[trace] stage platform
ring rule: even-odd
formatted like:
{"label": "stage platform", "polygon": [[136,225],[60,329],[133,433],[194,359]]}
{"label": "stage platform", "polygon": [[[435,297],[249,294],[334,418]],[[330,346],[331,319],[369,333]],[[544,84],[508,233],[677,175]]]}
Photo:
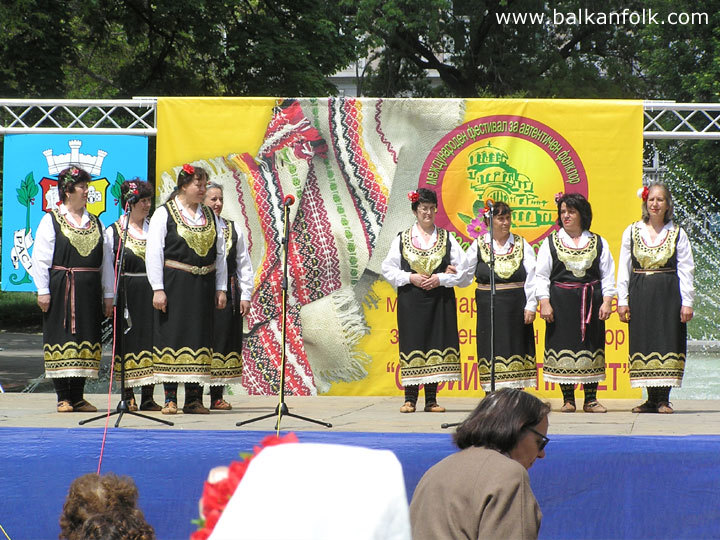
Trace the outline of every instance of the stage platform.
{"label": "stage platform", "polygon": [[[677,401],[674,415],[639,415],[628,412],[635,402],[603,400],[610,410],[608,414],[559,414],[560,400],[553,400],[547,455],[530,469],[532,487],[544,514],[541,539],[601,539],[620,538],[687,539],[720,538],[720,401]],[[272,412],[277,404],[277,397],[230,396],[233,410],[201,415],[148,415],[175,421],[173,428],[125,414],[119,428],[113,428],[117,415],[110,420],[101,471],[133,476],[140,492],[140,505],[161,540],[189,538],[206,474],[211,468],[237,459],[274,430],[274,417],[238,428],[234,423]],[[12,539],[56,538],[59,532],[58,519],[70,483],[78,476],[97,470],[103,438],[104,420],[78,427],[78,421],[94,415],[82,413],[55,413],[55,394],[0,394],[0,479],[0,524]],[[441,398],[448,411],[441,414],[426,413],[400,414],[401,397],[321,397],[287,397],[290,412],[332,423],[332,429],[290,418],[282,420],[281,433],[295,432],[301,441],[354,445],[392,450],[402,462],[408,500],[425,470],[454,451],[451,439],[452,429],[441,429],[440,423],[461,421],[476,405],[477,399]],[[88,395],[89,401],[107,411],[107,395]],[[338,538],[352,538],[352,531],[338,531]],[[308,485],[308,494],[325,486]],[[113,411],[117,402],[114,394],[111,401]]]}
{"label": "stage platform", "polygon": [[[448,409],[446,413],[426,413],[421,410],[412,414],[401,414],[402,397],[346,396],[286,397],[286,403],[292,413],[331,423],[334,431],[412,433],[443,433],[447,431],[440,428],[441,423],[459,422],[467,416],[479,402],[479,398],[445,398],[440,394],[440,403]],[[671,415],[647,414],[634,414],[629,411],[640,400],[601,400],[609,409],[608,414],[588,414],[581,411],[570,414],[560,413],[561,399],[548,399],[554,410],[550,417],[549,434],[576,435],[720,435],[720,400],[686,400],[672,401],[676,412]],[[275,429],[273,418],[236,428],[235,423],[273,412],[278,403],[277,396],[225,396],[233,406],[232,411],[214,411],[209,415],[183,415],[167,416],[160,413],[142,413],[153,417],[170,420],[176,424],[170,429],[152,421],[125,415],[121,423],[120,429],[233,430],[267,431]],[[95,415],[86,413],[55,413],[56,398],[54,393],[0,393],[0,427],[67,428],[89,429],[105,426],[102,420],[78,427],[78,421]],[[313,431],[328,429],[317,425],[286,417],[280,424],[283,431]],[[102,412],[108,410],[108,395],[85,395]],[[114,393],[110,402],[110,409],[115,410],[118,398]],[[161,389],[156,389],[156,400],[160,401]],[[183,401],[181,384],[179,399],[181,405]],[[578,395],[578,404],[582,404],[582,397]],[[114,426],[116,415],[109,425]],[[204,396],[206,406],[210,400]]]}

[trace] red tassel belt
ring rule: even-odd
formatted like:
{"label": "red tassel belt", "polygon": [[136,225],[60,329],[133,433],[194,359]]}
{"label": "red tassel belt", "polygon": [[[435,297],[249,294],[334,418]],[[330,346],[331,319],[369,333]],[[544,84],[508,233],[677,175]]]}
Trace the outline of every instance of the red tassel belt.
{"label": "red tassel belt", "polygon": [[581,341],[585,340],[586,327],[590,322],[592,316],[593,286],[601,282],[598,280],[593,280],[595,281],[585,283],[571,282],[556,282],[553,284],[562,289],[570,290],[577,289],[582,289],[582,294],[580,311],[581,321]]}
{"label": "red tassel belt", "polygon": [[[94,272],[98,273],[102,270],[100,268],[84,267],[66,267],[52,265],[51,269],[64,271],[66,274],[65,297],[65,306],[67,306],[68,298],[70,299],[71,313],[71,326],[70,330],[72,334],[76,334],[76,323],[75,308],[76,304],[75,293],[75,278],[74,276],[76,272]],[[64,327],[67,329],[67,309],[66,307],[63,322]]]}

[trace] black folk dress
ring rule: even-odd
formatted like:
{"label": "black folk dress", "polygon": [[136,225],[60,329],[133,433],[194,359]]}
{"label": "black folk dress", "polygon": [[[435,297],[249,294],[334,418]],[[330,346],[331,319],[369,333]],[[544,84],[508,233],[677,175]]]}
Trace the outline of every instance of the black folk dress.
{"label": "black folk dress", "polygon": [[241,292],[237,276],[237,253],[238,235],[232,221],[225,220],[226,226],[223,230],[228,275],[226,308],[220,310],[215,308],[213,352],[210,384],[216,386],[240,381],[242,373],[242,360],[241,356],[243,331],[243,318],[240,311]]}
{"label": "black folk dress", "polygon": [[[153,360],[153,326],[154,310],[152,302],[153,292],[147,277],[145,259],[146,239],[135,238],[129,229],[124,252],[124,277],[120,277],[118,287],[117,316],[119,320],[115,361],[116,380],[120,380],[120,358],[125,357],[125,379],[126,387],[136,387],[154,383]],[[117,261],[117,257],[125,232],[119,221],[113,224],[113,262]],[[125,316],[126,307],[129,318],[129,324]]]}
{"label": "black folk dress", "polygon": [[656,387],[681,386],[685,366],[687,342],[687,324],[680,321],[681,297],[677,267],[677,245],[680,229],[676,224],[668,233],[664,241],[656,247],[650,247],[643,241],[638,228],[633,226],[631,230],[631,254],[632,270],[629,281],[628,300],[631,316],[629,323],[629,371],[631,387]]}
{"label": "black folk dress", "polygon": [[50,307],[43,315],[43,344],[46,378],[84,377],[97,378],[101,357],[101,323],[103,319],[101,269],[103,258],[103,233],[102,226],[96,216],[89,214],[89,226],[83,229],[77,228],[70,224],[64,215],[53,209],[51,214],[55,237],[52,265],[49,271]]}
{"label": "black folk dress", "polygon": [[[208,384],[210,380],[215,294],[215,269],[209,270],[216,260],[216,231],[214,214],[206,205],[200,205],[205,217],[205,225],[193,226],[185,223],[173,199],[164,204],[168,213],[164,252],[165,266],[163,270],[164,288],[167,299],[166,313],[156,309],[154,315],[153,364],[155,382]],[[195,272],[169,267],[168,260],[195,267]]]}
{"label": "black folk dress", "polygon": [[573,248],[564,245],[558,236],[557,232],[553,232],[548,240],[553,263],[550,275],[550,301],[554,315],[554,322],[546,324],[543,376],[546,381],[563,384],[590,383],[603,381],[605,377],[605,323],[599,317],[599,309],[603,301],[600,265],[603,243],[599,235],[593,234],[584,248]]}
{"label": "black folk dress", "polygon": [[[527,274],[524,264],[524,239],[520,236],[514,235],[513,247],[507,254],[495,254],[495,275],[496,291],[494,307],[495,324],[494,328],[495,388],[512,387],[519,388],[537,385],[537,371],[535,351],[534,325],[524,323],[524,313],[527,302],[524,286]],[[478,241],[478,255],[475,275],[477,287],[475,294],[477,307],[477,345],[478,367],[480,382],[484,390],[489,390],[491,386],[490,321],[490,252],[489,245],[483,241]]]}
{"label": "black folk dress", "polygon": [[[454,288],[440,286],[430,290],[424,290],[409,283],[398,288],[397,316],[401,377],[401,385],[406,386],[460,380],[460,362],[455,293]],[[437,227],[437,240],[434,246],[426,250],[415,247],[412,243],[412,228],[400,233],[401,270],[408,272],[430,274],[444,272],[450,262],[451,246],[448,231]]]}

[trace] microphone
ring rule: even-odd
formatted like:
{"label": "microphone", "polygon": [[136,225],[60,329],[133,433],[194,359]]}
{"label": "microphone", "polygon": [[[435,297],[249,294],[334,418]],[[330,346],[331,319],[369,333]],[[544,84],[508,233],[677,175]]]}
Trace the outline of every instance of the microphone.
{"label": "microphone", "polygon": [[133,193],[127,197],[126,202],[128,204],[132,204],[130,205],[136,204],[139,200],[139,195],[135,193]]}
{"label": "microphone", "polygon": [[287,207],[291,206],[293,205],[295,201],[295,197],[293,195],[289,194],[284,198],[283,205]]}
{"label": "microphone", "polygon": [[491,199],[487,199],[486,202],[485,206],[491,209],[494,207],[494,201]]}

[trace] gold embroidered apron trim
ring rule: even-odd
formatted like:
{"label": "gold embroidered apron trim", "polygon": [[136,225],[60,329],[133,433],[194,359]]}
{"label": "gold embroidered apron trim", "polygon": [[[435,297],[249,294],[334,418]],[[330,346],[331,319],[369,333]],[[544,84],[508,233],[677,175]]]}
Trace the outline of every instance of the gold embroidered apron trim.
{"label": "gold embroidered apron trim", "polygon": [[598,235],[591,234],[590,239],[587,245],[581,248],[573,248],[565,245],[561,240],[557,232],[553,232],[551,237],[558,258],[573,275],[578,278],[584,277],[587,271],[592,265],[597,256],[598,248]]}
{"label": "gold embroidered apron trim", "polygon": [[[514,243],[510,251],[504,254],[499,254],[495,253],[495,272],[501,279],[508,279],[517,271],[522,263],[524,253],[523,238],[513,233]],[[477,243],[479,255],[485,263],[489,265],[490,259],[490,244],[486,244],[483,240]]]}
{"label": "gold embroidered apron trim", "polygon": [[82,257],[87,257],[98,244],[101,240],[101,233],[99,224],[97,218],[91,214],[89,214],[90,219],[88,228],[78,228],[69,223],[65,215],[60,214],[59,209],[53,209],[52,211],[58,223],[62,233]]}
{"label": "gold embroidered apron trim", "polygon": [[437,239],[434,245],[426,250],[416,248],[412,243],[412,227],[401,234],[402,249],[404,258],[408,263],[411,269],[418,274],[429,275],[440,265],[445,255],[448,238],[448,233],[445,229],[436,228],[437,234]]}
{"label": "gold embroidered apron trim", "polygon": [[75,364],[68,366],[63,365],[65,361],[86,361],[88,362],[80,362],[88,365],[83,367],[97,369],[101,358],[102,351],[100,343],[92,343],[88,341],[82,341],[81,343],[69,342],[54,345],[48,344],[43,344],[43,354],[45,363],[53,363],[52,369],[61,369],[64,367],[77,367]]}
{"label": "gold embroidered apron trim", "polygon": [[[196,373],[199,367],[203,373],[208,372],[212,361],[212,350],[207,347],[201,347],[200,349],[194,350],[189,347],[183,347],[177,350],[170,347],[165,347],[161,349],[153,346],[153,360],[159,371],[177,373]],[[162,363],[162,367],[157,365]]]}
{"label": "gold embroidered apron trim", "polygon": [[545,352],[543,364],[543,371],[546,373],[550,372],[554,375],[563,376],[605,374],[605,353],[601,348],[594,351],[582,350],[577,352],[566,349],[559,350],[547,349]]}
{"label": "gold embroidered apron trim", "polygon": [[657,246],[651,247],[646,244],[641,235],[641,229],[636,226],[632,226],[633,251],[633,255],[643,269],[652,270],[663,268],[675,252],[676,240],[679,233],[679,227],[675,225],[668,232],[662,243]]}
{"label": "gold embroidered apron trim", "polygon": [[170,200],[167,204],[168,213],[176,224],[177,233],[196,254],[201,257],[206,256],[216,241],[216,234],[214,216],[213,212],[206,206],[201,203],[200,207],[205,219],[205,225],[192,226],[185,223],[178,207],[174,200]]}

